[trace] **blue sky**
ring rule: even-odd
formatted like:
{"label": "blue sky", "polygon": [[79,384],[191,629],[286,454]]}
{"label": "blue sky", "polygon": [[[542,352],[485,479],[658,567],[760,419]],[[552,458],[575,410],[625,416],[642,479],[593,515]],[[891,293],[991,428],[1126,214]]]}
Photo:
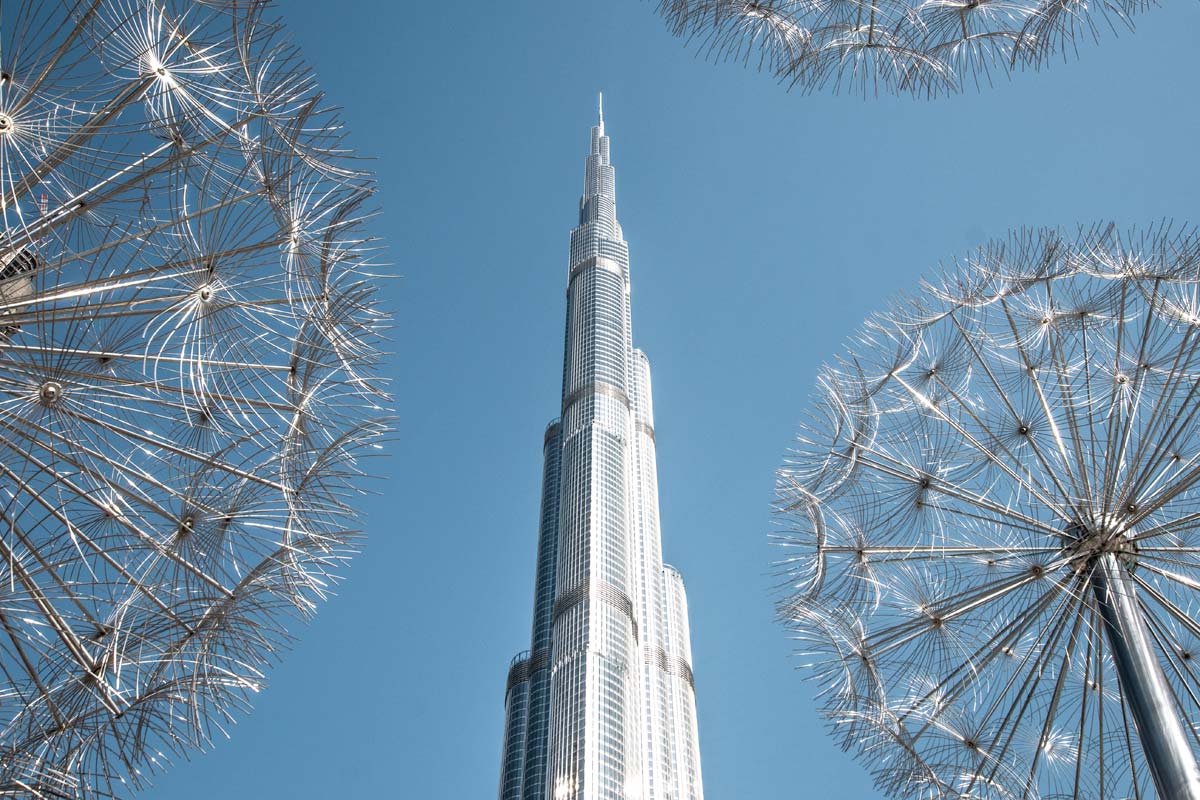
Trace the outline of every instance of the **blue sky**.
{"label": "blue sky", "polygon": [[505,672],[511,655],[528,645],[543,427],[558,411],[567,251],[598,90],[603,90],[618,179],[618,210],[631,248],[635,339],[653,364],[664,552],[685,576],[690,596],[705,789],[709,798],[875,798],[864,771],[828,741],[786,636],[772,619],[771,485],[819,367],[867,315],[937,265],[1015,227],[1116,221],[1122,224],[1198,220],[1195,30],[1200,29],[1200,6],[1182,2],[1144,15],[1136,33],[1081,47],[1081,57],[974,94],[931,102],[787,94],[769,78],[733,65],[710,65],[669,35],[649,0],[415,3],[378,0],[287,0],[281,8],[332,101],[344,108],[354,147],[376,158],[381,212],[373,231],[386,239],[397,276],[383,289],[396,316],[391,367],[400,421],[373,498],[366,500],[366,545],[340,589],[273,674],[255,709],[213,751],[176,765],[146,798],[492,798],[496,791]]}

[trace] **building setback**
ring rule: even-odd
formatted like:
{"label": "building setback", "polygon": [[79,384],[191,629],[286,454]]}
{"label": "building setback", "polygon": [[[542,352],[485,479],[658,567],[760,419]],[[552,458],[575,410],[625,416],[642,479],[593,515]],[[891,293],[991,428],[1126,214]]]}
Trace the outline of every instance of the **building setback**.
{"label": "building setback", "polygon": [[508,676],[499,800],[703,800],[686,595],[680,573],[662,563],[650,370],[646,355],[632,347],[628,248],[616,217],[614,176],[601,106],[597,125],[592,127],[578,227],[571,232],[561,416],[546,429],[531,649],[513,659]]}

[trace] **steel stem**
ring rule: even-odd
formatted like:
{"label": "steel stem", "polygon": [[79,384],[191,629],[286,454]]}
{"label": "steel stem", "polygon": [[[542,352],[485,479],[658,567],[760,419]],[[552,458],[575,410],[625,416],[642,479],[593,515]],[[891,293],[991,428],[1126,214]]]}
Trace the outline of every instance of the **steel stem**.
{"label": "steel stem", "polygon": [[1131,711],[1144,755],[1161,800],[1200,800],[1200,768],[1161,665],[1155,653],[1136,594],[1133,580],[1115,553],[1104,552],[1092,561],[1091,582],[1109,642],[1123,696]]}

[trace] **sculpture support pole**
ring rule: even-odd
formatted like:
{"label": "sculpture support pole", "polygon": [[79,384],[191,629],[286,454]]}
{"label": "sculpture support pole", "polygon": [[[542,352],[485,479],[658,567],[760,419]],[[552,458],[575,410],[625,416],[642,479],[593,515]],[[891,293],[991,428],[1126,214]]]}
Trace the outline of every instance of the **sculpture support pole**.
{"label": "sculpture support pole", "polygon": [[1133,581],[1115,553],[1105,552],[1093,559],[1091,582],[1110,645],[1123,695],[1131,711],[1145,757],[1160,797],[1164,800],[1200,800],[1200,770],[1186,730],[1178,714],[1172,693],[1154,650],[1136,595]]}

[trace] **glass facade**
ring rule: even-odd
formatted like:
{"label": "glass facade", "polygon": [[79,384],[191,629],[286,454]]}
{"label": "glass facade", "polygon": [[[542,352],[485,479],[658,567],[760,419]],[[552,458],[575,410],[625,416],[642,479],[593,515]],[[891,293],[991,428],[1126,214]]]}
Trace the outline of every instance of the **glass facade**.
{"label": "glass facade", "polygon": [[703,800],[686,600],[679,573],[662,564],[650,371],[645,355],[632,347],[628,249],[616,216],[614,175],[602,114],[592,133],[577,227],[571,232],[561,416],[547,427],[531,649],[512,660],[507,683],[504,739],[499,800]]}

